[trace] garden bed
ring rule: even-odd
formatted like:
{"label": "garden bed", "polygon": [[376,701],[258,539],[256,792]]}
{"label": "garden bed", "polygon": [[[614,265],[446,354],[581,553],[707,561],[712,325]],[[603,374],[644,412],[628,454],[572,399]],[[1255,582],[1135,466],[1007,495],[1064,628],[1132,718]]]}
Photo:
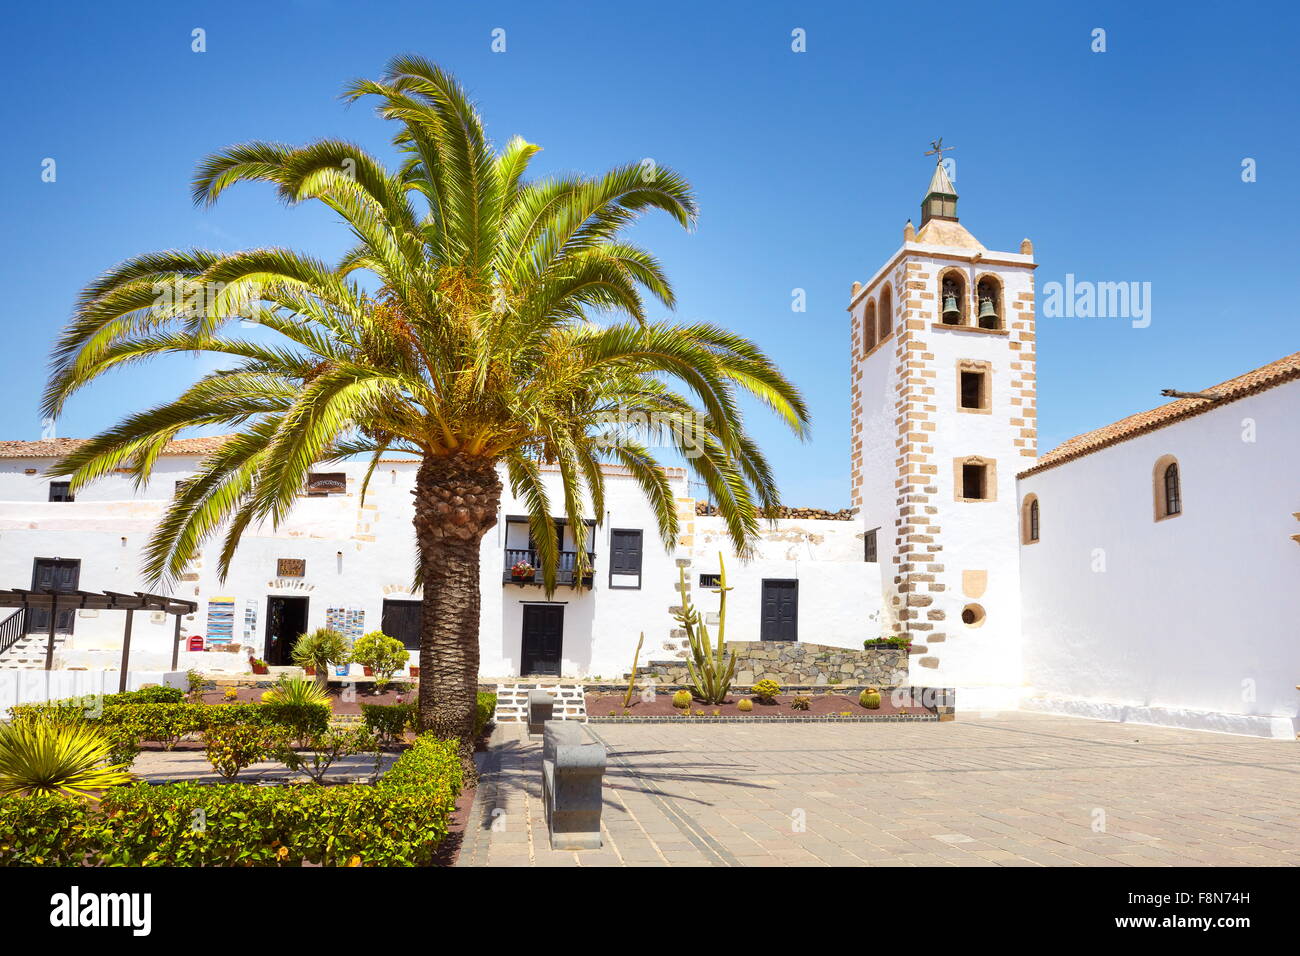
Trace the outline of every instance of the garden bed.
{"label": "garden bed", "polygon": [[[331,711],[335,716],[361,715],[361,704],[398,704],[398,697],[402,696],[405,702],[414,702],[415,694],[410,685],[390,687],[380,694],[371,693],[368,684],[355,685],[356,691],[351,701],[343,697],[343,684],[330,684]],[[266,686],[237,686],[235,701],[226,700],[225,689],[207,690],[202,692],[201,702],[205,704],[244,703],[261,703],[263,694],[275,684],[272,682]]]}
{"label": "garden bed", "polygon": [[[779,694],[769,704],[741,694],[730,694],[723,704],[714,705],[693,701],[689,709],[674,708],[671,694],[656,694],[652,701],[643,700],[638,694],[634,694],[630,706],[624,711],[622,693],[593,693],[585,696],[587,713],[590,720],[665,718],[706,720],[720,718],[756,720],[807,719],[851,719],[914,718],[935,719],[935,715],[924,707],[912,705],[897,708],[891,701],[888,693],[881,693],[881,704],[877,710],[861,707],[856,696],[828,693],[807,696],[808,710],[794,709],[791,705],[798,694]],[[739,709],[740,700],[753,700],[753,709],[747,712]]]}

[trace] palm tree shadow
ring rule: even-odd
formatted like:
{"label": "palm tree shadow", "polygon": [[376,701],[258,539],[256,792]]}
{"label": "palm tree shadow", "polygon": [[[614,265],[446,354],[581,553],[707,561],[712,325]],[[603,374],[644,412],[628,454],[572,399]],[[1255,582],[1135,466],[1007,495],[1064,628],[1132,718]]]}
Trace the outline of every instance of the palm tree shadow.
{"label": "palm tree shadow", "polygon": [[[734,774],[727,774],[716,760],[632,765],[623,762],[629,757],[641,758],[680,753],[672,750],[609,750],[610,758],[603,779],[603,805],[620,811],[624,808],[608,794],[612,791],[652,794],[666,799],[711,807],[717,802],[663,789],[664,784],[705,784],[726,786],[749,790],[769,790],[769,785],[747,781]],[[490,830],[498,810],[503,811],[510,797],[520,793],[537,800],[542,799],[541,746],[532,741],[506,740],[493,747],[483,762],[479,795],[486,801],[479,817],[481,829]],[[738,762],[731,765],[739,771],[745,768],[745,764]]]}

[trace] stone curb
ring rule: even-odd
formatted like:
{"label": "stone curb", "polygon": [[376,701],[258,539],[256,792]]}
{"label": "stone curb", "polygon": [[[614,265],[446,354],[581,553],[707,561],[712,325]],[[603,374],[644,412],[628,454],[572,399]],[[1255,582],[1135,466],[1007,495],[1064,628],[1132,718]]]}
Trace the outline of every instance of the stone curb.
{"label": "stone curb", "polygon": [[776,716],[754,717],[728,716],[643,716],[615,717],[587,715],[587,723],[682,723],[686,724],[715,723],[821,723],[829,722],[846,723],[885,722],[941,722],[940,716],[935,714],[914,715],[888,715],[843,717],[836,715],[814,716]]}

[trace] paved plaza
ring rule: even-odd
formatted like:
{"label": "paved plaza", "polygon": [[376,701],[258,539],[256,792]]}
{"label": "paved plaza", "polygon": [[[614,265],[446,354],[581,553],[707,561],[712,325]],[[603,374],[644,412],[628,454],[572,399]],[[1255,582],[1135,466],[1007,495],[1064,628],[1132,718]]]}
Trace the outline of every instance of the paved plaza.
{"label": "paved plaza", "polygon": [[1010,712],[943,723],[717,724],[589,724],[609,750],[603,817],[605,845],[600,851],[551,851],[540,799],[540,744],[528,741],[521,725],[502,725],[494,732],[458,865],[697,866],[812,865],[929,866],[1012,866],[1291,865],[1300,862],[1300,743]]}

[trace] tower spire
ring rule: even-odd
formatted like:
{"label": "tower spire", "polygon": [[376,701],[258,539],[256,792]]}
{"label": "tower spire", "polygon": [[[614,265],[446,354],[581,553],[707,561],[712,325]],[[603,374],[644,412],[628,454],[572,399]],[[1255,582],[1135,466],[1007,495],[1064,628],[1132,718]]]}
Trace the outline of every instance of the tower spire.
{"label": "tower spire", "polygon": [[958,196],[945,167],[943,163],[943,153],[956,148],[943,146],[941,137],[931,143],[931,149],[924,154],[936,156],[936,165],[926,194],[922,203],[922,227],[931,219],[958,221],[956,208]]}

